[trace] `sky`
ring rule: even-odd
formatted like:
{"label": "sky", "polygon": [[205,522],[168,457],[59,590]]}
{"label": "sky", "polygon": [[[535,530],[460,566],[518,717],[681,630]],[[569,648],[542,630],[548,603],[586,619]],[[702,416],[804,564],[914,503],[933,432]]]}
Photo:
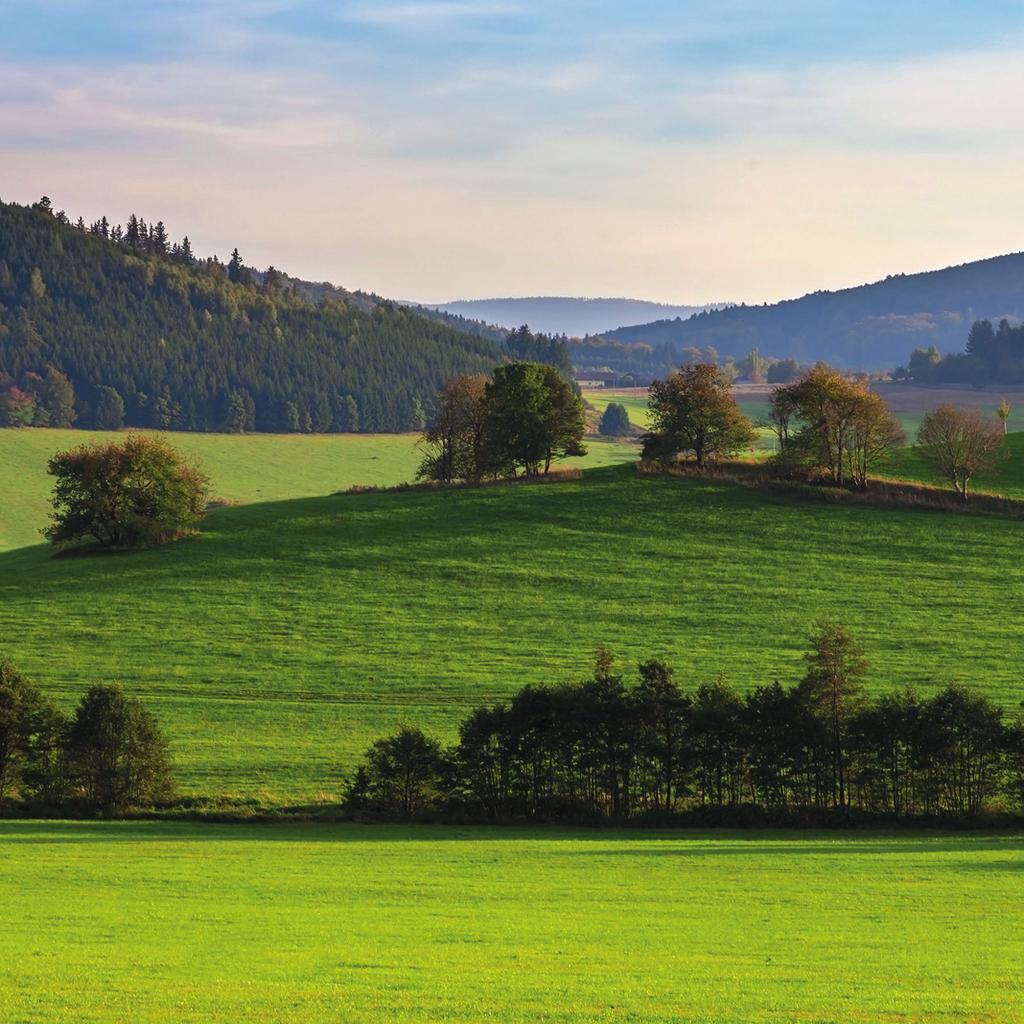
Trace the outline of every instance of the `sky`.
{"label": "sky", "polygon": [[0,2],[0,199],[26,203],[45,193],[72,216],[163,219],[174,237],[188,233],[197,252],[225,257],[237,245],[246,263],[399,298],[432,301],[507,295],[626,296],[672,302],[767,301],[1024,249],[1024,0],[874,2],[647,0],[603,4],[556,0],[208,0],[150,3],[140,0]]}

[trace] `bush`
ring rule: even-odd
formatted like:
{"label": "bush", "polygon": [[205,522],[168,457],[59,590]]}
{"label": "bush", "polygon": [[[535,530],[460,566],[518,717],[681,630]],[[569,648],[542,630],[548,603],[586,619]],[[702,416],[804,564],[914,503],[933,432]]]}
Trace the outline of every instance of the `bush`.
{"label": "bush", "polygon": [[89,445],[54,455],[49,462],[49,473],[56,478],[53,501],[54,517],[44,536],[58,546],[91,537],[106,547],[145,546],[163,542],[192,530],[205,512],[208,478],[164,438],[130,433],[124,441]]}

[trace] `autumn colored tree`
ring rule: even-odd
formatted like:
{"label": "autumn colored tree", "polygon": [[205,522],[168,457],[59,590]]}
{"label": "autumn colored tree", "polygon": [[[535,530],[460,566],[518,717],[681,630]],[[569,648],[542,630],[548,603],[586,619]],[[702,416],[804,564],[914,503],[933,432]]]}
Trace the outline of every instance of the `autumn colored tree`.
{"label": "autumn colored tree", "polygon": [[926,458],[933,464],[939,474],[952,483],[955,491],[963,500],[967,501],[969,483],[977,475],[993,469],[1003,448],[1003,427],[985,418],[979,410],[962,409],[946,402],[924,416],[918,434],[918,441]]}
{"label": "autumn colored tree", "polygon": [[451,483],[457,480],[478,480],[488,471],[488,463],[485,439],[486,409],[484,402],[488,378],[482,374],[461,374],[447,380],[438,393],[435,414],[424,431],[421,444],[424,455],[418,471],[418,476],[444,483]]}
{"label": "autumn colored tree", "polygon": [[707,363],[685,366],[663,381],[656,381],[650,386],[649,405],[652,429],[647,438],[646,452],[656,451],[663,459],[681,455],[692,455],[698,467],[702,468],[709,462],[735,455],[754,444],[757,436],[751,421],[741,412],[732,396],[727,378],[719,367]]}
{"label": "autumn colored tree", "polygon": [[1008,423],[1011,413],[1011,406],[1007,399],[1003,396],[996,410],[997,416],[1002,423],[1004,436],[1008,431]]}
{"label": "autumn colored tree", "polygon": [[784,474],[828,480],[839,486],[866,487],[870,470],[882,456],[905,441],[903,431],[887,404],[862,381],[852,380],[825,364],[818,364],[791,383],[776,388],[771,401],[770,423],[778,438],[779,450],[774,461],[776,468]]}
{"label": "autumn colored tree", "polygon": [[192,530],[205,512],[208,478],[165,438],[132,433],[122,441],[87,445],[54,455],[49,462],[49,472],[55,479],[52,522],[44,535],[57,546],[91,537],[105,547],[142,546],[158,543]]}

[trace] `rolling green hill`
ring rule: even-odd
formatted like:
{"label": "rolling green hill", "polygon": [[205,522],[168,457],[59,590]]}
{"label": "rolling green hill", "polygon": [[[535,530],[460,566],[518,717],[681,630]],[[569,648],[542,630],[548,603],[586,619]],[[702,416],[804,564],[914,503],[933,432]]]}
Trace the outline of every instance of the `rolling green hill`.
{"label": "rolling green hill", "polygon": [[771,499],[749,489],[693,480],[638,477],[629,466],[589,471],[582,481],[544,485],[372,493],[255,504],[212,512],[198,538],[141,553],[56,559],[42,546],[0,554],[0,630],[3,651],[68,704],[95,680],[120,680],[151,704],[169,729],[186,789],[305,796],[332,791],[370,739],[409,719],[448,737],[469,706],[511,693],[525,683],[580,677],[588,670],[596,644],[609,644],[630,667],[643,655],[669,658],[687,685],[724,672],[742,686],[799,678],[807,635],[817,619],[832,616],[850,627],[866,644],[874,690],[958,680],[976,683],[1008,707],[1024,698],[1018,667],[1009,655],[1018,645],[1016,621],[1010,613],[1024,584],[1019,522],[996,518]]}
{"label": "rolling green hill", "polygon": [[[231,502],[246,503],[325,495],[357,485],[392,486],[413,480],[421,457],[417,448],[418,434],[348,435],[226,435],[191,433],[169,433],[174,444],[197,460],[211,478],[211,497]],[[0,551],[40,543],[40,531],[48,519],[52,479],[46,473],[47,460],[54,452],[123,435],[104,432],[46,429],[0,430],[0,481],[11,481],[0,504]],[[588,456],[567,461],[566,465],[594,467],[633,461],[638,450],[633,445],[588,438]]]}
{"label": "rolling green hill", "polygon": [[[987,491],[1013,498],[1024,499],[1024,432],[1012,432],[1007,436],[1004,453],[993,472],[981,475],[971,482],[971,489],[981,491]],[[931,464],[916,446],[907,446],[890,455],[880,469],[880,475],[900,479],[947,485],[947,481],[940,479]]]}

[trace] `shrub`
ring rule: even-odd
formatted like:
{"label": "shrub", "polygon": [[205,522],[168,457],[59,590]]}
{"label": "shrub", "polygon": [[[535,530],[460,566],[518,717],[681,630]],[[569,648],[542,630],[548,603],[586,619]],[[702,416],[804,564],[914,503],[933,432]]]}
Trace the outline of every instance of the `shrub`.
{"label": "shrub", "polygon": [[54,516],[45,536],[56,545],[63,545],[90,537],[109,547],[143,546],[159,543],[192,530],[205,512],[208,478],[164,438],[130,434],[123,441],[84,446],[52,456],[48,470],[56,480],[53,500]]}

